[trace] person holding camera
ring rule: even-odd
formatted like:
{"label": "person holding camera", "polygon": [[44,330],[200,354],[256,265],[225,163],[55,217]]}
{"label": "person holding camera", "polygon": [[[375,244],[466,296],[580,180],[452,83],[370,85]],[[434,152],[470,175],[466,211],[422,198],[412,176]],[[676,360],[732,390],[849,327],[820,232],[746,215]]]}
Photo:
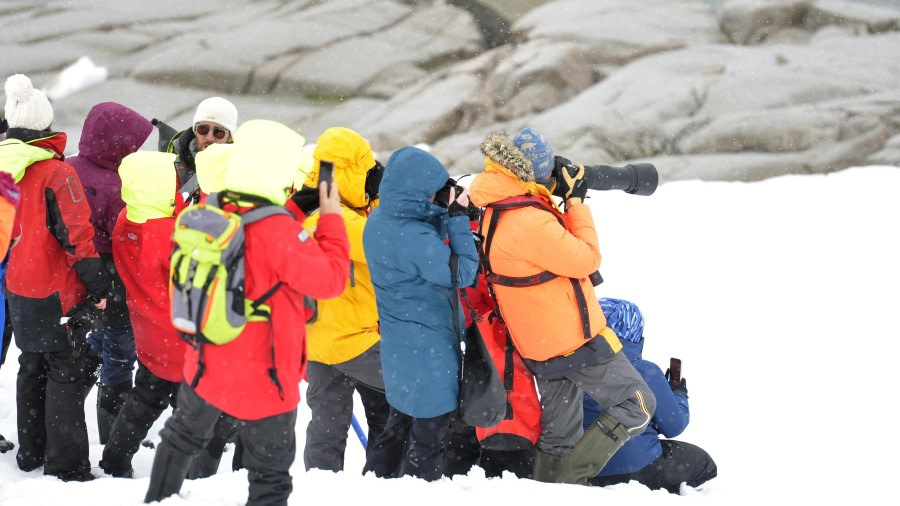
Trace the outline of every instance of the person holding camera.
{"label": "person holding camera", "polygon": [[440,479],[443,471],[444,439],[451,415],[458,407],[459,340],[452,307],[459,288],[471,285],[475,278],[479,262],[467,213],[468,201],[466,192],[451,179],[442,164],[429,153],[414,147],[404,147],[392,153],[380,186],[380,204],[370,215],[363,234],[363,244],[375,293],[381,333],[381,361],[387,399],[391,407],[387,424],[381,435],[369,442],[371,458],[367,459],[364,473],[373,472],[379,477],[413,476],[430,481]]}
{"label": "person holding camera", "polygon": [[[563,159],[554,157],[550,143],[536,130],[526,127],[513,140],[501,133],[488,133],[481,146],[485,159],[485,171],[474,178],[469,190],[473,204],[485,208],[480,230],[483,236],[482,257],[486,281],[490,284],[514,345],[535,377],[541,401],[541,432],[535,457],[534,476],[537,481],[586,484],[633,434],[640,434],[650,421],[656,402],[652,392],[622,352],[622,345],[607,324],[592,285],[601,257],[590,209],[584,203],[588,187],[583,166],[559,163]],[[608,409],[585,432],[582,427],[583,413],[581,400],[584,392]],[[565,212],[559,210],[551,195],[564,198]]]}
{"label": "person holding camera", "polygon": [[[622,340],[625,354],[644,379],[655,395],[657,406],[651,422],[644,432],[631,438],[610,460],[597,476],[588,480],[591,485],[602,486],[624,483],[634,480],[654,490],[663,489],[675,494],[679,493],[681,482],[691,487],[697,487],[717,476],[717,466],[708,453],[698,446],[668,438],[676,437],[684,431],[690,420],[686,380],[674,371],[667,369],[665,374],[658,365],[641,357],[644,343],[643,318],[638,307],[630,301],[605,298],[599,300],[608,324]],[[584,396],[584,419],[586,428],[603,410],[591,397]]]}

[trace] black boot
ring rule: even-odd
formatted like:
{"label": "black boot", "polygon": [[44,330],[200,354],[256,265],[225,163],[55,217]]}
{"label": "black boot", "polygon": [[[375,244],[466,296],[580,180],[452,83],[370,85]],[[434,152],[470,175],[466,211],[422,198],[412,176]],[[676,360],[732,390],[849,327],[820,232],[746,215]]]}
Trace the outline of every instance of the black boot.
{"label": "black boot", "polygon": [[152,468],[149,486],[144,502],[148,503],[162,500],[179,492],[187,474],[192,459],[190,455],[184,453],[164,441],[157,448]]}
{"label": "black boot", "polygon": [[132,385],[130,381],[124,382],[110,386],[98,384],[97,404],[96,407],[98,428],[100,443],[106,445],[108,441],[110,432],[117,416],[132,389]]}

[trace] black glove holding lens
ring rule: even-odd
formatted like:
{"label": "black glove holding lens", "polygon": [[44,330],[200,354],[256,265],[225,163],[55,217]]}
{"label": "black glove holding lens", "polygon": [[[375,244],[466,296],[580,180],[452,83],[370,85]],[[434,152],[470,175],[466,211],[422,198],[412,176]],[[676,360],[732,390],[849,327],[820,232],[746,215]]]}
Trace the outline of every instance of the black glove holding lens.
{"label": "black glove holding lens", "polygon": [[365,192],[371,202],[379,198],[379,187],[384,174],[385,168],[377,159],[375,162],[375,166],[367,172],[365,184],[364,186]]}
{"label": "black glove holding lens", "polygon": [[553,173],[557,183],[552,194],[567,200],[571,198],[578,198],[583,201],[586,197],[588,187],[585,177],[585,168],[579,164],[574,164],[566,158],[559,156],[554,156],[555,165]]}
{"label": "black glove holding lens", "polygon": [[454,179],[450,178],[441,189],[436,192],[434,200],[435,204],[448,209],[448,212],[451,217],[468,215],[469,211],[467,198],[465,203],[459,203],[459,197],[465,193],[465,189],[459,185]]}
{"label": "black glove holding lens", "polygon": [[686,397],[688,397],[688,391],[686,385],[686,379],[682,377],[677,379],[677,380],[671,376],[670,369],[667,368],[665,372],[665,377],[669,383],[671,390],[676,393],[682,393]]}

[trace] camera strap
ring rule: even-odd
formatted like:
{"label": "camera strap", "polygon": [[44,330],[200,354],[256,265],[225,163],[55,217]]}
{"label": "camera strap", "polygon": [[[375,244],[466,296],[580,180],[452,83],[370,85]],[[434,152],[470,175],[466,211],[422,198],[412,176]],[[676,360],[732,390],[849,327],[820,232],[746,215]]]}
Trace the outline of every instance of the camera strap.
{"label": "camera strap", "polygon": [[[562,227],[566,228],[565,221],[556,211],[540,199],[532,196],[521,195],[504,199],[486,206],[492,211],[487,230],[484,234],[484,249],[481,260],[484,271],[484,279],[490,286],[495,285],[510,287],[532,287],[548,282],[560,276],[546,270],[530,276],[507,276],[495,273],[490,265],[490,249],[499,218],[503,211],[527,207],[534,207],[551,213],[559,222]],[[577,303],[582,325],[583,336],[586,341],[594,337],[591,333],[588,305],[579,280],[574,278],[567,278],[571,283]],[[499,310],[493,288],[489,292]],[[479,232],[481,233],[484,223],[482,219]]]}

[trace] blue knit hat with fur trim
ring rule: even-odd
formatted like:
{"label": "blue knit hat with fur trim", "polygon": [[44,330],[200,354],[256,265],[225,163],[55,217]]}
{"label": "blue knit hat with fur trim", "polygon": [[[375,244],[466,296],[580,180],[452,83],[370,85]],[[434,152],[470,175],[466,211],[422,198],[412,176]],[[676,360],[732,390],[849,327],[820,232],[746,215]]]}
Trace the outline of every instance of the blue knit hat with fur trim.
{"label": "blue knit hat with fur trim", "polygon": [[514,137],[513,141],[516,146],[532,163],[535,181],[539,182],[548,182],[554,168],[554,161],[553,148],[550,142],[541,134],[532,128],[528,127],[523,129]]}
{"label": "blue knit hat with fur trim", "polygon": [[604,314],[607,320],[607,326],[611,328],[619,338],[634,343],[638,343],[642,338],[644,320],[639,308],[632,302],[625,300],[610,298],[602,298],[598,299]]}

